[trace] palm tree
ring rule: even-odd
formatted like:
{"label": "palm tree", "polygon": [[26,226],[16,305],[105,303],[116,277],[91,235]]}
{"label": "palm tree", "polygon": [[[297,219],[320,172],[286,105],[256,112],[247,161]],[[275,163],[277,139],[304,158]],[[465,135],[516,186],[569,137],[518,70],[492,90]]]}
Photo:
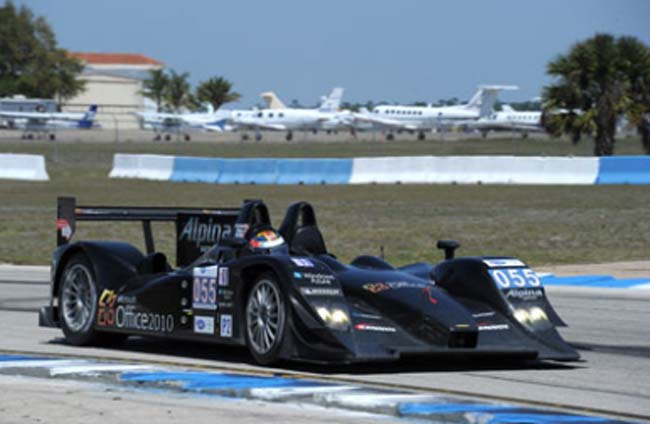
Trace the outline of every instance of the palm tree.
{"label": "palm tree", "polygon": [[200,103],[209,103],[213,106],[214,110],[218,110],[223,104],[236,101],[242,96],[239,93],[231,91],[232,87],[232,83],[221,77],[213,77],[201,83],[200,83],[196,90],[196,97]]}
{"label": "palm tree", "polygon": [[156,104],[157,112],[161,112],[166,92],[169,84],[169,79],[164,70],[161,69],[149,70],[149,78],[144,80],[142,94],[146,97],[152,99]]}
{"label": "palm tree", "polygon": [[180,74],[172,70],[169,74],[169,79],[165,95],[167,102],[172,109],[172,110],[177,111],[183,106],[189,105],[191,89],[188,81],[189,75],[187,72]]}
{"label": "palm tree", "polygon": [[628,90],[627,113],[628,119],[632,124],[636,126],[638,132],[641,136],[642,145],[646,154],[650,154],[650,48],[634,37],[621,37],[618,42],[621,59],[621,66],[628,82],[627,86]]}
{"label": "palm tree", "polygon": [[[597,156],[612,155],[614,151],[617,119],[625,113],[635,116],[645,116],[650,110],[646,99],[634,92],[633,85],[647,96],[648,86],[642,87],[649,79],[634,77],[636,81],[647,81],[633,84],[631,80],[634,70],[639,71],[631,63],[636,63],[641,52],[648,54],[648,48],[635,38],[629,37],[616,38],[607,34],[596,34],[594,37],[574,45],[568,54],[560,56],[548,64],[547,72],[558,79],[555,83],[544,88],[545,109],[550,127],[558,133],[570,134],[574,142],[578,142],[583,134],[595,134],[594,154]],[[645,112],[638,115],[631,112],[640,109]],[[567,112],[557,113],[558,108]]]}

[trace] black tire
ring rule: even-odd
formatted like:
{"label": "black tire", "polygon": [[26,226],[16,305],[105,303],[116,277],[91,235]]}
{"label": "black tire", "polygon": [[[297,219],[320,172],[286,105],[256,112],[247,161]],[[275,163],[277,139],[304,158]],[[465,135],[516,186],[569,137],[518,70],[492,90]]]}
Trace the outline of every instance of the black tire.
{"label": "black tire", "polygon": [[[98,332],[95,328],[97,316],[97,305],[100,294],[100,289],[97,285],[93,265],[84,253],[76,253],[67,262],[61,275],[58,294],[59,304],[59,320],[67,343],[78,346],[93,345],[115,345],[125,341],[128,335],[122,334]],[[89,308],[87,316],[79,326],[74,323],[71,316],[71,308],[66,303],[66,298],[70,299],[65,290],[71,290],[74,274],[88,279],[88,289],[86,295],[82,294],[78,297],[83,297],[88,301],[84,304]]]}
{"label": "black tire", "polygon": [[[244,314],[244,329],[247,347],[256,362],[262,365],[269,365],[277,362],[288,339],[289,317],[289,311],[286,297],[281,288],[274,273],[268,272],[259,275],[248,294]],[[267,327],[272,334],[272,326],[268,324],[273,320],[272,308],[264,309],[259,308],[255,311],[254,304],[261,305],[260,299],[257,295],[260,290],[268,289],[268,294],[274,297],[277,304],[277,314],[275,335],[271,342],[266,345],[270,338],[265,331]],[[261,316],[262,320],[253,325],[255,316]],[[265,314],[267,321],[263,323]],[[265,327],[260,327],[261,323]]]}

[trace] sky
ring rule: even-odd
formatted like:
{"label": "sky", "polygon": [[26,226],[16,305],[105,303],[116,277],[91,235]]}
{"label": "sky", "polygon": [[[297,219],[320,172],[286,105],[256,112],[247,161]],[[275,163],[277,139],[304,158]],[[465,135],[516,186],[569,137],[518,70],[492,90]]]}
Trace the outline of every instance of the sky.
{"label": "sky", "polygon": [[521,90],[501,94],[504,101],[523,101],[539,96],[544,85],[552,81],[545,73],[547,61],[565,52],[576,42],[600,32],[635,36],[650,45],[650,2],[645,0],[494,0],[490,1],[450,0],[329,0],[225,1],[203,0],[181,1],[159,0],[13,0],[17,4],[26,4],[38,15],[44,16],[56,32],[60,46],[72,51],[140,53],[164,62],[168,68],[188,73],[193,84],[213,76],[223,76],[234,83],[234,89],[244,97],[235,106],[246,107],[261,103],[258,94],[272,89],[286,104],[295,99],[304,104],[314,104],[335,85],[346,88],[344,101],[433,102],[454,97],[468,100],[479,84],[516,84]]}

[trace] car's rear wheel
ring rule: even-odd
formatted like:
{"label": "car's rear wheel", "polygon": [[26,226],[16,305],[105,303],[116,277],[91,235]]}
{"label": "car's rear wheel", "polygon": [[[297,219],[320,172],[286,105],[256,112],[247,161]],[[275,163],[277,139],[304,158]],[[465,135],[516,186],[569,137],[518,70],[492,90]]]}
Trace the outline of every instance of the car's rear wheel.
{"label": "car's rear wheel", "polygon": [[279,359],[287,334],[287,304],[283,293],[273,273],[264,273],[257,279],[249,293],[247,300],[245,314],[246,340],[249,350],[256,361],[261,364],[267,365],[275,362]]}
{"label": "car's rear wheel", "polygon": [[94,329],[97,313],[98,289],[92,264],[85,254],[77,253],[70,258],[62,273],[59,288],[59,320],[67,342],[74,345],[107,344],[116,344],[124,341],[128,336],[120,334],[99,333]]}

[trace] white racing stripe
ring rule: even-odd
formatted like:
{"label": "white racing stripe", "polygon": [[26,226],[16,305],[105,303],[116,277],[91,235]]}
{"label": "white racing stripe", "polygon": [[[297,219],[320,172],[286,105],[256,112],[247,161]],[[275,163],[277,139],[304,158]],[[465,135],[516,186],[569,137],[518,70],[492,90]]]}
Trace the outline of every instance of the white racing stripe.
{"label": "white racing stripe", "polygon": [[269,400],[274,399],[278,399],[295,396],[301,396],[314,395],[322,393],[330,393],[354,390],[358,388],[354,386],[315,386],[311,387],[288,387],[266,388],[255,388],[250,390],[251,395],[257,398]]}
{"label": "white racing stripe", "polygon": [[49,368],[63,366],[70,366],[79,365],[87,363],[87,361],[79,360],[73,360],[45,359],[43,360],[20,360],[4,361],[0,361],[0,368]]}
{"label": "white racing stripe", "polygon": [[638,289],[650,289],[650,282],[646,283],[644,283],[632,286],[631,288]]}
{"label": "white racing stripe", "polygon": [[144,365],[111,364],[93,363],[87,363],[83,364],[72,364],[54,367],[50,367],[50,376],[69,374],[91,374],[103,372],[124,372],[148,370],[153,370],[155,367]]}
{"label": "white racing stripe", "polygon": [[440,400],[439,396],[424,394],[394,394],[358,393],[346,394],[327,394],[323,396],[319,396],[323,401],[341,406],[370,408],[373,407],[394,407],[401,403],[407,402],[412,403],[430,402]]}

